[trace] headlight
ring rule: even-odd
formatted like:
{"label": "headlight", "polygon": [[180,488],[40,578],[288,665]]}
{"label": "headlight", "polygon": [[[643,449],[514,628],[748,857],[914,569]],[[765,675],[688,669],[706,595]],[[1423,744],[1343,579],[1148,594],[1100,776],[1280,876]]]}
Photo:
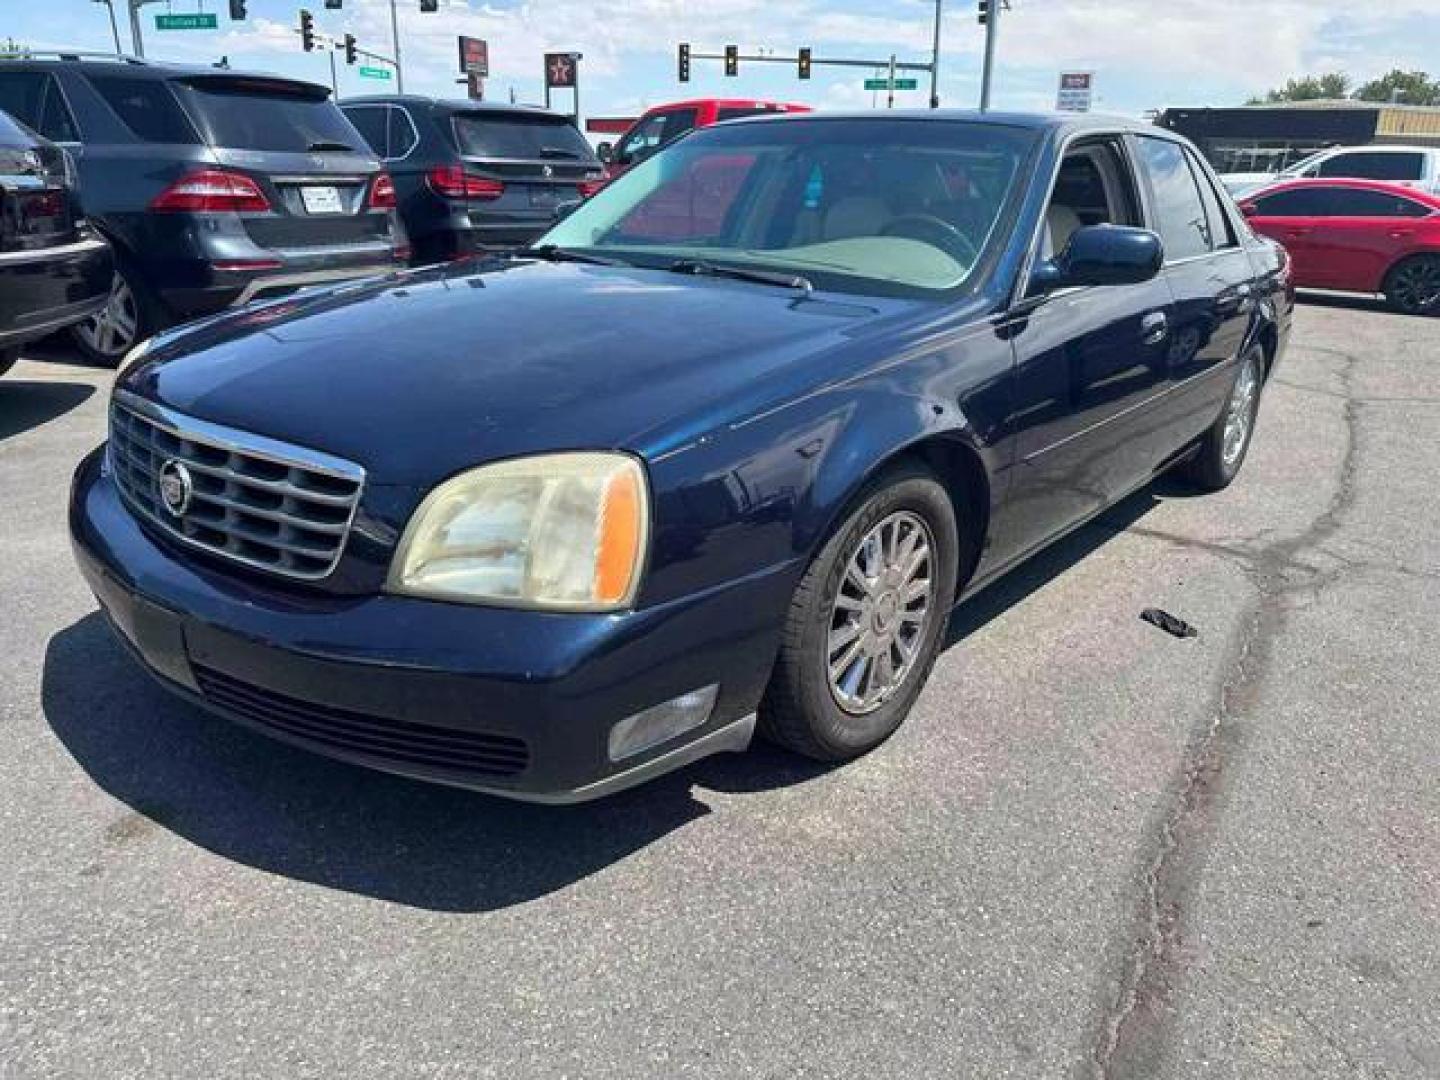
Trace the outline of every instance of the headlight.
{"label": "headlight", "polygon": [[480,467],[446,481],[429,494],[408,524],[390,570],[388,588],[393,592],[465,602],[572,611],[608,611],[627,607],[635,597],[648,541],[649,511],[644,471],[636,459],[615,453],[581,452],[523,458]]}
{"label": "headlight", "polygon": [[117,382],[127,369],[142,359],[149,351],[153,342],[153,338],[149,338],[132,347],[125,355],[117,367],[115,377]]}

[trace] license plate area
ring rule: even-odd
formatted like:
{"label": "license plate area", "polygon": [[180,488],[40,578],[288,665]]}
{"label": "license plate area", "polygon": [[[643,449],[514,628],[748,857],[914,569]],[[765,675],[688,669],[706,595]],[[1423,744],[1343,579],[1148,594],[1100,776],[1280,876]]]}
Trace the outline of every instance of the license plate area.
{"label": "license plate area", "polygon": [[[529,204],[533,208],[553,209],[561,204],[565,199],[567,189],[557,186],[532,186],[529,191]],[[579,198],[575,194],[570,198]]]}
{"label": "license plate area", "polygon": [[324,186],[305,185],[301,187],[300,192],[303,206],[308,214],[316,215],[344,213],[344,207],[337,187],[328,185]]}

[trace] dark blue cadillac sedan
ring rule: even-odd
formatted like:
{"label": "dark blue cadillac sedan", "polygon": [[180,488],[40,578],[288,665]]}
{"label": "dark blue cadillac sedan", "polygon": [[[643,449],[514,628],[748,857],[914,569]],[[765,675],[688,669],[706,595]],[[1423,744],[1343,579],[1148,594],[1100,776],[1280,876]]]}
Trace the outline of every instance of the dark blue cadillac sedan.
{"label": "dark blue cadillac sedan", "polygon": [[745,120],[693,133],[564,217],[539,245],[507,261],[457,263],[256,306],[156,338],[130,355],[113,391],[109,441],[76,474],[70,520],[79,563],[105,611],[138,660],[175,693],[266,734],[359,764],[522,798],[563,803],[602,796],[709,754],[746,748],[756,730],[808,756],[839,761],[871,750],[903,722],[936,659],[951,606],[1165,470],[1180,469],[1202,489],[1225,488],[1245,461],[1265,383],[1287,341],[1294,296],[1283,250],[1253,235],[1199,154],[1172,133],[1123,121],[938,113]]}

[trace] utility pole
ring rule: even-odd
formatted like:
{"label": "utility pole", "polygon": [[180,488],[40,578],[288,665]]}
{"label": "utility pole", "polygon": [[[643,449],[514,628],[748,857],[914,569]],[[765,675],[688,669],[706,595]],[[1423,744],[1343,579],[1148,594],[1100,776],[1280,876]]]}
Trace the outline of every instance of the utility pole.
{"label": "utility pole", "polygon": [[980,111],[987,111],[990,106],[992,80],[997,37],[1001,13],[1005,5],[1004,0],[991,0],[990,4],[981,6],[988,8],[986,23],[986,37],[980,103]]}
{"label": "utility pole", "polygon": [[887,109],[893,109],[895,98],[895,84],[896,58],[895,54],[891,54],[889,62],[887,102]]}
{"label": "utility pole", "polygon": [[143,42],[139,14],[139,9],[146,0],[129,0],[129,15],[131,27],[133,54],[139,58],[144,58]]}
{"label": "utility pole", "polygon": [[326,51],[328,55],[333,98],[338,99],[338,85],[336,72],[335,55],[335,50],[341,46],[332,41]]}
{"label": "utility pole", "polygon": [[403,74],[401,63],[401,49],[398,25],[397,0],[390,0],[390,9],[392,29],[393,50],[397,84],[397,92],[404,93]]}
{"label": "utility pole", "polygon": [[96,0],[97,3],[101,3],[106,6],[112,31],[112,35],[116,54],[120,55],[122,51],[117,23],[112,0]]}
{"label": "utility pole", "polygon": [[934,31],[931,70],[931,83],[930,108],[939,109],[940,101],[938,91],[938,77],[940,62],[941,30],[942,20],[942,0],[935,0],[935,8]]}

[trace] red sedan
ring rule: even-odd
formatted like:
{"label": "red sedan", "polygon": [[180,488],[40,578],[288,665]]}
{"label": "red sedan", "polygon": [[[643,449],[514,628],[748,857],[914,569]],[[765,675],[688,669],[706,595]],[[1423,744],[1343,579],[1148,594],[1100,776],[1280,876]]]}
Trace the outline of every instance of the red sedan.
{"label": "red sedan", "polygon": [[1240,206],[1255,231],[1281,243],[1291,253],[1295,282],[1298,287],[1383,294],[1393,307],[1408,314],[1440,313],[1440,197],[1400,184],[1361,180],[1326,179],[1285,182],[1241,198]]}

